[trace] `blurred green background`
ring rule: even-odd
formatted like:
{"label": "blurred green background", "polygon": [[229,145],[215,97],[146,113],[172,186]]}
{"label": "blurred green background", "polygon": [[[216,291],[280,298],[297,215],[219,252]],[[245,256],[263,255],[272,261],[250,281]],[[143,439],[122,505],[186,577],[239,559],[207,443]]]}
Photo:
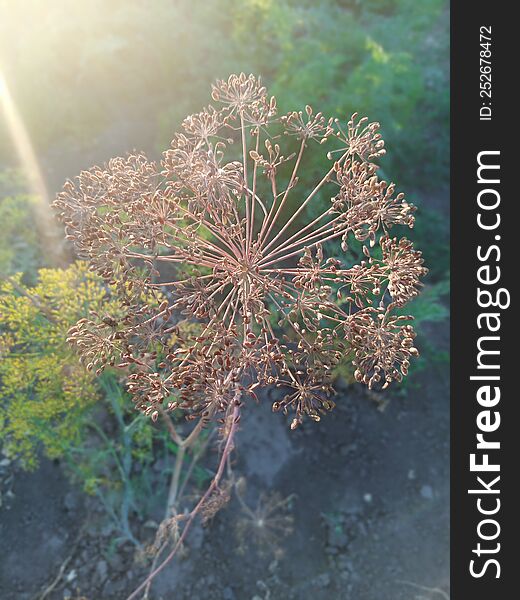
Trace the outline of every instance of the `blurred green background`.
{"label": "blurred green background", "polygon": [[[3,75],[4,117],[7,113],[5,98],[7,92],[39,164],[47,197],[51,199],[67,177],[106,159],[138,148],[157,158],[185,115],[198,110],[208,102],[210,82],[241,70],[261,75],[272,94],[277,96],[280,113],[301,108],[308,102],[327,115],[349,117],[356,110],[381,123],[388,151],[382,165],[383,176],[395,181],[422,209],[416,234],[436,279],[447,270],[447,196],[449,153],[449,42],[448,3],[444,0],[216,0],[211,2],[176,0],[110,0],[46,0],[1,1],[0,6],[0,71]],[[13,195],[12,179],[8,185],[5,170],[21,166],[14,140],[20,136],[8,117],[0,119],[1,196]],[[14,208],[3,207],[2,221],[9,227]],[[28,260],[19,256],[8,269],[27,264]],[[30,253],[31,242],[15,242]],[[53,253],[37,257],[47,265]]]}
{"label": "blurred green background", "polygon": [[[260,74],[278,98],[281,112],[311,101],[327,114],[348,115],[357,109],[382,122],[390,153],[386,167],[403,184],[436,189],[447,180],[448,156],[448,42],[447,3],[442,0],[320,0],[218,0],[211,2],[195,1],[79,0],[23,0],[19,2],[4,0],[0,5],[0,57],[2,70],[38,153],[55,153],[67,143],[86,148],[100,147],[109,131],[117,137],[117,126],[132,129],[131,141],[149,150],[162,148],[182,117],[207,103],[209,83],[230,73],[244,71]],[[9,163],[11,152],[8,131],[1,127],[0,157]]]}
{"label": "blurred green background", "polygon": [[[68,266],[74,259],[48,206],[64,181],[86,168],[137,148],[158,159],[184,117],[208,103],[211,82],[235,72],[259,74],[278,101],[279,114],[309,105],[329,116],[348,118],[355,110],[381,123],[387,149],[381,168],[382,177],[394,181],[419,208],[416,227],[411,233],[430,270],[423,295],[413,303],[422,354],[417,369],[434,363],[446,379],[447,355],[436,346],[431,325],[446,321],[449,259],[449,8],[447,0],[135,0],[0,0],[0,408],[0,447],[27,468],[36,467],[41,449],[50,457],[62,457],[88,492],[97,494],[113,514],[123,537],[131,539],[128,522],[129,507],[121,509],[121,497],[131,500],[138,509],[137,493],[149,494],[156,483],[137,481],[132,464],[147,465],[158,434],[136,422],[128,435],[131,405],[110,373],[101,382],[77,373],[78,363],[64,342],[68,326],[104,301],[101,285],[80,266]],[[113,416],[113,430],[102,432],[93,452],[88,430],[96,410],[106,410]],[[300,177],[309,188],[326,162],[325,157]],[[115,485],[107,465],[111,459],[126,465]],[[110,400],[103,409],[98,408],[99,397]],[[413,372],[402,393],[415,384]]]}
{"label": "blurred green background", "polygon": [[[215,0],[211,2],[192,0],[75,0],[0,0],[0,219],[3,227],[0,243],[0,272],[6,276],[22,270],[25,282],[34,283],[39,267],[64,266],[74,257],[63,245],[63,235],[47,206],[66,179],[95,164],[136,149],[158,159],[186,115],[199,110],[208,102],[211,82],[239,71],[258,73],[278,100],[279,113],[302,109],[308,102],[326,115],[348,118],[355,110],[381,123],[387,149],[380,172],[382,177],[394,181],[420,209],[412,237],[423,252],[429,270],[427,295],[417,301],[415,311],[420,319],[439,319],[447,316],[438,299],[446,293],[449,262],[448,182],[449,148],[449,10],[447,0]],[[328,163],[324,153],[314,153],[314,164],[300,176],[300,185],[310,187]]]}

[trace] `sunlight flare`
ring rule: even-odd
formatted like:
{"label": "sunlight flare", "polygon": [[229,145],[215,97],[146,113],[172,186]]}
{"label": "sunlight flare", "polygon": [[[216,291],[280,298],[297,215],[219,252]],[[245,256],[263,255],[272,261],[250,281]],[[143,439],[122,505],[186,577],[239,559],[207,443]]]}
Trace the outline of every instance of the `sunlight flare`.
{"label": "sunlight flare", "polygon": [[3,116],[21,167],[29,186],[30,191],[36,197],[34,221],[46,248],[48,258],[54,263],[58,257],[59,249],[54,238],[56,229],[52,215],[49,209],[49,196],[41,170],[27,130],[10,92],[5,78],[0,69],[0,112]]}

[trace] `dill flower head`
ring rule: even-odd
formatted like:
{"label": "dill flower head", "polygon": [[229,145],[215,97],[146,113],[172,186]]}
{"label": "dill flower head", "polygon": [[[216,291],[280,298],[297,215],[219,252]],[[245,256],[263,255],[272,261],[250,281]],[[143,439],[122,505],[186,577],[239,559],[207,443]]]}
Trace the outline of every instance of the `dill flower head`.
{"label": "dill flower head", "polygon": [[[421,255],[406,238],[389,237],[394,225],[414,226],[414,208],[393,185],[379,179],[377,161],[385,152],[378,124],[354,115],[344,124],[309,107],[278,117],[275,100],[256,76],[241,74],[216,82],[211,93],[215,104],[187,117],[158,165],[138,153],[83,172],[74,182],[67,182],[54,203],[79,254],[97,272],[116,287],[127,309],[125,317],[112,321],[82,320],[69,336],[84,357],[99,370],[112,363],[129,369],[128,386],[138,408],[156,419],[159,410],[181,408],[191,417],[223,418],[238,395],[254,397],[257,386],[276,385],[288,390],[284,398],[274,404],[273,410],[294,411],[293,429],[307,416],[316,421],[333,407],[332,371],[340,361],[351,358],[356,368],[356,378],[370,387],[402,379],[417,351],[413,345],[414,333],[407,318],[394,313],[419,293],[425,269]],[[331,163],[309,189],[298,179],[311,152],[322,152]],[[165,300],[152,304],[145,299],[160,293]],[[349,247],[362,244],[361,260]]]}

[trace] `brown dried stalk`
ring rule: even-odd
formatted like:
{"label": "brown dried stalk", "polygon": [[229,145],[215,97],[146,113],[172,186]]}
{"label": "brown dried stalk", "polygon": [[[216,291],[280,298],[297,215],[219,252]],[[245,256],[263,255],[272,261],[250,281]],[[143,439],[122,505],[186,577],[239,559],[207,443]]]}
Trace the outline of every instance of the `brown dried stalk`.
{"label": "brown dried stalk", "polygon": [[[411,357],[417,355],[410,317],[396,316],[395,311],[418,294],[425,271],[420,253],[406,239],[391,238],[387,232],[395,225],[413,226],[415,209],[394,186],[378,179],[376,161],[385,151],[378,124],[353,115],[347,123],[327,118],[309,108],[277,118],[275,101],[254,75],[239,74],[213,85],[212,98],[217,103],[186,119],[159,166],[139,154],[110,160],[106,165],[82,172],[76,182],[68,181],[54,203],[80,256],[117,289],[127,308],[126,317],[82,320],[70,331],[70,338],[90,368],[102,369],[108,364],[129,368],[128,387],[138,409],[156,419],[162,412],[180,408],[188,417],[227,421],[236,408],[237,389],[242,400],[254,395],[255,387],[274,384],[288,390],[283,400],[274,403],[273,410],[293,411],[292,429],[307,416],[316,421],[333,407],[331,373],[339,361],[350,358],[356,367],[355,378],[371,387],[384,387],[407,374]],[[333,145],[327,154],[332,163],[310,192],[300,188],[298,177],[313,143]],[[336,257],[339,246],[351,265],[355,257],[347,248],[353,237],[362,243],[364,259],[350,267]],[[282,150],[280,133],[296,138],[297,152]],[[145,300],[160,290],[167,297],[158,307]],[[323,198],[331,198],[320,214],[306,210],[323,203]]]}

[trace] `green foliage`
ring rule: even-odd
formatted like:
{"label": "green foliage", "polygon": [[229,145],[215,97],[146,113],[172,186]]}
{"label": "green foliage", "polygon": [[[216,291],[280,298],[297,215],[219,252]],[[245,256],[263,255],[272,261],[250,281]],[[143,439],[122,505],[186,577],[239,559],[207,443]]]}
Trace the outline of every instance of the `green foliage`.
{"label": "green foliage", "polygon": [[26,468],[35,468],[40,447],[51,458],[62,456],[68,447],[80,443],[84,419],[98,395],[93,378],[80,364],[66,343],[67,331],[76,320],[87,315],[89,309],[100,310],[106,304],[106,293],[99,281],[82,263],[77,263],[65,270],[40,269],[37,284],[33,286],[23,284],[20,273],[0,281],[0,401],[3,416],[0,428],[0,439],[8,453],[19,458]]}
{"label": "green foliage", "polygon": [[449,359],[449,352],[442,349],[442,345],[435,334],[435,324],[446,321],[449,317],[449,273],[445,271],[443,279],[432,284],[427,284],[421,294],[410,303],[405,313],[414,316],[414,325],[418,334],[417,345],[421,353],[421,359],[411,364],[409,375],[402,383],[399,393],[406,394],[409,387],[413,387],[417,385],[416,375],[428,367],[437,369],[443,365],[441,376],[445,377],[445,367]]}
{"label": "green foliage", "polygon": [[40,269],[34,285],[24,284],[20,273],[0,280],[0,434],[0,443],[7,454],[17,459],[23,468],[31,470],[37,467],[42,452],[50,458],[62,460],[70,476],[82,486],[87,493],[97,495],[124,538],[138,544],[131,531],[129,521],[132,511],[146,518],[159,488],[152,483],[149,466],[158,459],[157,446],[164,457],[169,456],[166,431],[150,426],[150,421],[141,414],[137,415],[115,371],[109,371],[97,378],[83,367],[66,341],[68,329],[80,319],[95,311],[100,314],[121,315],[121,307],[98,277],[89,271],[85,263],[78,262],[65,269]]}
{"label": "green foliage", "polygon": [[[310,97],[323,113],[348,118],[355,109],[382,123],[384,135],[391,150],[384,168],[404,186],[437,187],[439,180],[447,182],[449,101],[448,86],[448,57],[449,37],[448,6],[445,0],[371,0],[363,3],[357,0],[219,0],[208,2],[156,0],[152,9],[141,0],[80,2],[73,11],[65,0],[29,0],[23,4],[4,3],[0,17],[0,53],[4,58],[3,68],[12,93],[38,149],[69,137],[91,146],[103,130],[117,133],[130,122],[146,125],[145,142],[162,149],[185,115],[199,110],[205,101],[207,87],[215,78],[242,71],[260,73],[278,98],[281,112],[301,108]],[[149,137],[155,118],[161,124],[160,140]],[[11,150],[0,143],[0,154]],[[23,36],[17,35],[18,28],[23,28]]]}
{"label": "green foliage", "polygon": [[423,253],[425,263],[429,270],[428,280],[432,282],[438,282],[447,277],[450,266],[449,225],[448,219],[437,212],[427,207],[427,201],[420,199],[416,202],[419,208],[418,214],[414,228],[409,235],[410,239],[414,240]]}
{"label": "green foliage", "polygon": [[251,69],[264,75],[277,99],[282,112],[302,108],[308,98],[313,98],[313,104],[328,115],[341,115],[347,119],[356,109],[383,123],[382,133],[392,151],[384,164],[385,169],[404,185],[432,187],[431,176],[447,180],[448,158],[448,141],[447,126],[449,107],[447,57],[449,32],[446,20],[446,4],[441,1],[415,3],[406,1],[384,2],[300,2],[264,0],[231,1],[233,38],[239,47],[236,69]]}
{"label": "green foliage", "polygon": [[110,127],[122,117],[126,118],[146,119],[177,99],[187,103],[213,77],[216,62],[228,50],[221,48],[224,16],[218,3],[172,2],[168,0],[157,0],[153,6],[139,0],[121,1],[81,0],[72,6],[67,0],[50,0],[42,4],[39,0],[30,0],[20,4],[9,2],[0,3],[0,54],[3,59],[2,68],[18,107],[37,147],[46,148],[58,138],[90,143],[103,130]]}
{"label": "green foliage", "polygon": [[444,279],[432,285],[427,285],[419,296],[413,300],[407,308],[405,312],[413,316],[416,325],[420,331],[422,323],[434,323],[442,321],[449,317],[449,310],[446,302],[446,298],[449,293],[449,279]]}
{"label": "green foliage", "polygon": [[39,236],[34,225],[34,221],[36,198],[25,193],[25,189],[22,178],[17,172],[7,170],[0,173],[0,222],[2,226],[2,231],[0,237],[0,275],[8,275],[18,272],[24,272],[27,280],[35,277],[37,268],[42,266],[41,261],[42,255]]}

